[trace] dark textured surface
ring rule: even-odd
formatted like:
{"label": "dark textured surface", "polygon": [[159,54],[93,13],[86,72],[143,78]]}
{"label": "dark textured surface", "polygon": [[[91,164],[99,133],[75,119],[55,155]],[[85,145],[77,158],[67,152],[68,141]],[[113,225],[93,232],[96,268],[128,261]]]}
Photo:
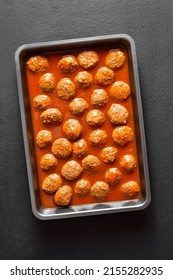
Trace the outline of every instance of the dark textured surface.
{"label": "dark textured surface", "polygon": [[[173,34],[173,1],[163,0],[125,0],[95,0],[81,1],[77,0],[23,1],[0,0],[0,71],[1,75],[0,84],[0,127],[1,131],[0,144],[0,240],[0,259],[137,259],[173,259],[173,129]],[[20,117],[14,62],[14,53],[18,46],[27,43],[110,34],[125,33],[131,35],[136,43],[143,105],[152,194],[152,203],[146,210],[138,212],[97,216],[64,220],[46,221],[39,221],[31,213]]]}

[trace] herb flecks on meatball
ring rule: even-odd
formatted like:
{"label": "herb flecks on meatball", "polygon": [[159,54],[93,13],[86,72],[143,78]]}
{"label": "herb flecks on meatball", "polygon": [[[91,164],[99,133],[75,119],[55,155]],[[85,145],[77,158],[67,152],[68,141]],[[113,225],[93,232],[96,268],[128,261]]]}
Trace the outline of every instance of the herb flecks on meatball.
{"label": "herb flecks on meatball", "polygon": [[129,117],[129,114],[126,108],[123,106],[122,105],[113,103],[109,109],[107,113],[110,121],[113,124],[118,125],[122,125],[126,124],[127,121]]}
{"label": "herb flecks on meatball", "polygon": [[61,98],[67,100],[72,99],[76,94],[76,87],[72,80],[69,78],[63,78],[58,82],[57,87],[57,95]]}
{"label": "herb flecks on meatball", "polygon": [[120,50],[116,49],[118,50],[110,50],[105,59],[105,62],[106,66],[112,69],[116,69],[122,67],[124,64],[126,59],[124,53]]}
{"label": "herb flecks on meatball", "polygon": [[86,123],[90,126],[101,126],[105,121],[106,120],[105,117],[104,113],[102,111],[95,109],[90,111],[89,111],[86,117]]}
{"label": "herb flecks on meatball", "polygon": [[63,185],[63,186],[59,188],[57,192],[55,193],[54,198],[55,203],[59,206],[65,207],[69,205],[72,197],[73,192],[71,187],[67,185]]}
{"label": "herb flecks on meatball", "polygon": [[82,161],[82,165],[85,171],[92,171],[90,172],[98,171],[100,167],[101,163],[98,157],[97,157],[93,155],[89,155],[85,157]]}
{"label": "herb flecks on meatball", "polygon": [[74,98],[69,104],[69,108],[73,115],[81,115],[88,107],[89,109],[89,105],[87,101],[83,98]]}
{"label": "herb flecks on meatball", "polygon": [[114,78],[114,72],[110,69],[108,67],[104,66],[104,67],[99,68],[95,76],[95,80],[96,84],[100,85],[101,86],[105,86],[109,85],[113,82]]}
{"label": "herb flecks on meatball", "polygon": [[99,61],[99,57],[97,53],[98,52],[92,51],[94,50],[90,50],[88,51],[84,51],[80,52],[78,56],[77,57],[77,58],[79,65],[85,69],[89,69],[95,67],[96,65]]}
{"label": "herb flecks on meatball", "polygon": [[71,181],[75,180],[75,179],[79,178],[83,170],[82,166],[77,162],[75,160],[71,160],[64,164],[61,170],[61,174],[66,180]]}
{"label": "herb flecks on meatball", "polygon": [[42,90],[43,91],[48,94],[49,93],[53,92],[54,89],[56,85],[56,83],[54,75],[51,73],[47,73],[43,75],[42,75],[39,80],[39,85]]}
{"label": "herb flecks on meatball", "polygon": [[44,180],[41,187],[43,191],[44,191],[49,194],[52,194],[56,192],[62,185],[62,180],[60,176],[58,174],[54,173],[49,175],[48,175]]}
{"label": "herb flecks on meatball", "polygon": [[91,187],[91,182],[90,184],[89,180],[85,179],[80,179],[82,180],[77,181],[75,185],[74,191],[77,196],[80,197],[84,197],[89,194]]}
{"label": "herb flecks on meatball", "polygon": [[130,182],[124,183],[125,184],[121,185],[120,190],[123,195],[128,199],[133,199],[137,197],[137,196],[140,192],[140,188],[137,182],[133,181],[128,181]]}
{"label": "herb flecks on meatball", "polygon": [[96,107],[101,107],[105,106],[108,102],[108,96],[107,92],[103,89],[96,89],[92,92],[91,97],[91,104]]}
{"label": "herb flecks on meatball", "polygon": [[76,85],[77,88],[79,88],[83,89],[87,88],[92,85],[94,81],[91,73],[87,72],[88,71],[84,71],[82,72],[77,72],[79,73],[75,76],[74,81]]}
{"label": "herb flecks on meatball", "polygon": [[65,138],[59,138],[55,140],[52,145],[52,152],[54,155],[55,156],[59,158],[63,158],[64,159],[69,157],[72,153],[72,144]]}
{"label": "herb flecks on meatball", "polygon": [[97,181],[91,188],[91,196],[92,196],[97,200],[101,202],[102,201],[104,201],[109,194],[110,193],[110,189],[108,184],[102,181]]}
{"label": "herb flecks on meatball", "polygon": [[45,57],[39,56],[34,56],[29,58],[26,64],[28,70],[29,70],[34,73],[44,72],[48,67],[49,65],[48,61]]}
{"label": "herb flecks on meatball", "polygon": [[67,73],[68,74],[73,73],[77,70],[78,66],[79,66],[77,61],[75,57],[74,56],[66,55],[68,56],[63,56],[61,60],[59,61],[57,67],[58,65],[58,67],[63,73]]}
{"label": "herb flecks on meatball", "polygon": [[78,120],[74,119],[67,119],[69,120],[65,121],[62,127],[63,132],[68,139],[68,140],[72,141],[77,140],[80,136],[82,132],[83,129],[82,126]]}
{"label": "herb flecks on meatball", "polygon": [[52,143],[53,137],[52,133],[50,131],[46,130],[42,130],[38,132],[36,136],[36,143],[39,148],[44,149],[42,148],[47,148]]}
{"label": "herb flecks on meatball", "polygon": [[54,169],[57,166],[58,162],[56,158],[55,159],[54,155],[50,154],[45,154],[41,159],[40,164],[40,168],[45,171],[49,171]]}
{"label": "herb flecks on meatball", "polygon": [[101,147],[106,143],[108,136],[105,130],[99,129],[97,129],[95,130],[89,134],[88,140],[90,144],[96,147]]}
{"label": "herb flecks on meatball", "polygon": [[116,127],[112,132],[112,137],[114,141],[117,145],[124,146],[133,141],[134,137],[133,131],[130,127],[126,126],[118,126],[120,127]]}
{"label": "herb flecks on meatball", "polygon": [[105,173],[105,181],[111,186],[115,186],[120,181],[122,177],[122,173],[121,172],[118,168],[114,167],[113,168],[109,168]]}
{"label": "herb flecks on meatball", "polygon": [[130,86],[126,83],[122,81],[116,81],[111,87],[109,91],[110,96],[116,99],[117,100],[121,101],[125,100],[129,97],[130,93]]}
{"label": "herb flecks on meatball", "polygon": [[50,108],[46,110],[40,115],[40,117],[41,121],[44,125],[49,126],[60,124],[62,120],[62,114],[59,109],[55,108]]}
{"label": "herb flecks on meatball", "polygon": [[51,107],[52,103],[50,98],[46,95],[40,95],[36,96],[33,100],[33,105],[34,109],[41,111],[45,110]]}

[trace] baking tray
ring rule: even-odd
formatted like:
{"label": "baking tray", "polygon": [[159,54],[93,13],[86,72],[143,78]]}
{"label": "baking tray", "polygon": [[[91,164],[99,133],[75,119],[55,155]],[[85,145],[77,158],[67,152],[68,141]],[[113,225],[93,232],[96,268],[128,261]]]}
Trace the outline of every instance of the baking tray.
{"label": "baking tray", "polygon": [[[134,40],[128,35],[124,34],[117,34],[115,35],[109,35],[92,37],[66,40],[54,41],[37,43],[22,45],[16,50],[15,57],[17,80],[22,125],[25,151],[28,177],[31,202],[33,214],[38,218],[44,220],[53,219],[68,218],[93,215],[113,213],[128,211],[141,210],[145,208],[149,205],[151,199],[147,155],[142,108],[141,99],[136,52]],[[36,161],[34,147],[32,124],[30,107],[25,69],[26,57],[36,54],[53,53],[60,51],[73,50],[83,49],[81,48],[91,49],[97,46],[103,46],[112,45],[117,43],[123,45],[127,52],[129,67],[130,85],[131,89],[134,115],[136,140],[141,187],[141,197],[138,199],[110,202],[96,203],[72,206],[65,208],[58,207],[54,208],[44,208],[41,203],[38,183]]]}

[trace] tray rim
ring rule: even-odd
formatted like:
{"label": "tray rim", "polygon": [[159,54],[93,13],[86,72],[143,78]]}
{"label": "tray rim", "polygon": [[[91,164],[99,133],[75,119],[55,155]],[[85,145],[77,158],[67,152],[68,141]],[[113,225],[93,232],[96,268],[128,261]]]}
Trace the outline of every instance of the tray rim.
{"label": "tray rim", "polygon": [[[29,186],[31,205],[32,211],[36,218],[41,219],[41,220],[58,219],[74,217],[95,215],[113,213],[117,213],[130,211],[143,210],[150,204],[151,200],[151,196],[149,176],[148,163],[146,142],[144,124],[142,104],[140,88],[139,79],[137,60],[135,43],[132,37],[126,34],[117,34],[97,36],[80,38],[70,39],[66,39],[54,41],[41,42],[26,44],[19,46],[15,53],[15,60],[16,72],[18,91],[20,111],[24,144],[25,155],[27,170]],[[110,43],[108,42],[114,39],[120,40],[122,39],[127,41],[130,45],[132,57],[133,71],[134,78],[136,90],[136,96],[138,112],[138,116],[140,133],[141,147],[143,158],[144,173],[145,183],[145,191],[146,193],[145,200],[130,206],[119,207],[115,208],[111,208],[92,210],[86,210],[78,212],[75,211],[73,212],[62,214],[44,214],[38,211],[38,208],[36,204],[36,200],[34,188],[32,182],[32,169],[29,154],[29,146],[27,134],[27,128],[25,112],[24,101],[24,96],[22,84],[22,79],[20,61],[20,57],[23,51],[29,51],[47,47],[59,47],[65,45],[67,46],[72,44],[87,43],[98,44],[98,40],[99,41]],[[124,204],[130,201],[123,201],[123,205]],[[133,202],[141,201],[140,200],[133,200]],[[44,208],[48,210],[45,212],[49,212],[49,208]],[[75,206],[72,208],[76,208]]]}

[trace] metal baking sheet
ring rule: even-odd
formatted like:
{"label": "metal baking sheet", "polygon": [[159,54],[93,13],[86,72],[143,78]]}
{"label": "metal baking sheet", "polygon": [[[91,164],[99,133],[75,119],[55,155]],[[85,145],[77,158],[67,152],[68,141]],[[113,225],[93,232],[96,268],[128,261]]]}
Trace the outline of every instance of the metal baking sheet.
{"label": "metal baking sheet", "polygon": [[[43,220],[52,219],[69,218],[83,216],[103,214],[114,213],[126,211],[142,210],[148,206],[151,200],[150,189],[147,155],[143,118],[138,71],[136,51],[134,40],[129,35],[123,34],[118,34],[116,35],[109,35],[92,37],[66,40],[37,43],[23,45],[18,48],[15,54],[15,58],[17,79],[22,125],[25,151],[31,202],[33,214],[38,218]],[[64,208],[59,207],[51,208],[44,208],[41,204],[40,197],[37,174],[36,162],[33,139],[32,125],[30,108],[25,69],[26,57],[39,53],[40,55],[46,53],[54,53],[58,51],[73,50],[77,50],[83,48],[91,48],[97,46],[105,46],[119,43],[123,45],[127,51],[129,66],[130,86],[133,91],[133,95],[132,99],[133,103],[137,149],[140,175],[141,189],[142,194],[139,199],[111,202],[94,203],[90,204],[71,206]]]}

